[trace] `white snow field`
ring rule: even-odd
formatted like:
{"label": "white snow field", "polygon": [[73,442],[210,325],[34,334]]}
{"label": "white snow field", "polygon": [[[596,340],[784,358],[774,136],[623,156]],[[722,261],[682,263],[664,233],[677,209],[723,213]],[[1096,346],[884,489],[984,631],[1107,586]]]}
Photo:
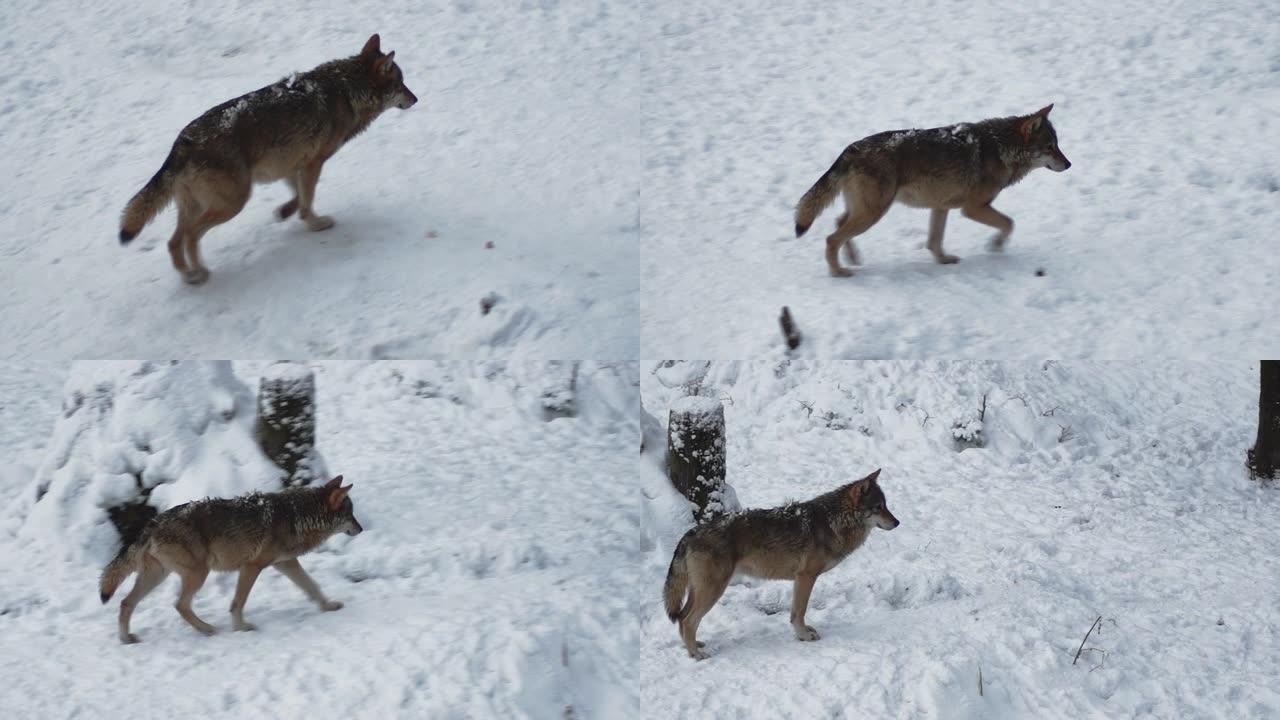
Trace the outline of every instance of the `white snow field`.
{"label": "white snow field", "polygon": [[[266,572],[254,587],[245,612],[257,632],[232,633],[226,611],[234,588],[235,574],[214,574],[196,599],[195,610],[220,630],[208,639],[192,631],[172,609],[177,583],[171,578],[140,605],[132,624],[142,643],[122,646],[114,635],[118,604],[130,581],[105,608],[96,598],[98,572],[115,550],[115,533],[101,512],[121,469],[168,482],[151,493],[171,504],[198,492],[201,478],[210,492],[267,483],[247,447],[252,392],[266,364],[204,367],[150,370],[161,377],[137,379],[140,363],[78,363],[65,387],[63,415],[46,375],[3,365],[0,388],[29,385],[31,400],[20,415],[0,406],[6,418],[24,421],[27,438],[5,435],[8,448],[53,482],[33,510],[37,481],[6,478],[6,504],[0,511],[0,701],[7,717],[215,717],[596,718],[637,716],[638,688],[633,672],[640,639],[635,604],[644,552],[634,488],[637,366],[582,363],[570,389],[571,364],[386,362],[317,363],[317,444],[330,468],[353,484],[354,513],[366,530],[359,537],[336,536],[301,561],[329,597],[346,603],[339,612],[321,613],[284,577]],[[545,419],[544,405],[565,409],[571,402],[576,416]],[[113,404],[92,400],[105,381]],[[97,525],[85,523],[97,506]],[[29,438],[47,438],[41,450]]]}
{"label": "white snow field", "polygon": [[[636,12],[623,3],[486,3],[419,0],[296,0],[184,4],[98,0],[92,2],[9,0],[0,4],[0,43],[7,59],[0,77],[0,316],[6,355],[14,358],[229,357],[434,357],[633,358],[638,353],[637,195],[640,177],[638,94],[628,66]],[[336,228],[313,234],[295,219],[277,223],[271,213],[291,192],[281,183],[259,186],[240,216],[208,233],[200,247],[213,278],[203,287],[186,287],[170,265],[166,245],[175,224],[171,207],[125,249],[118,244],[119,216],[126,202],[159,168],[182,127],[212,106],[337,57],[356,54],[374,31],[395,57],[419,103],[408,111],[390,110],[326,164],[317,190],[316,209],[336,218]],[[496,294],[493,311],[481,314],[480,300]]]}
{"label": "white snow field", "polygon": [[[798,353],[815,358],[976,357],[1124,358],[1143,355],[1208,357],[1226,347],[1247,359],[1279,354],[1276,236],[1280,228],[1280,158],[1271,139],[1280,131],[1280,19],[1273,2],[1188,0],[1143,4],[1090,0],[1067,3],[1002,0],[953,6],[925,0],[819,3],[792,0],[711,0],[699,3],[658,2],[651,23],[658,28],[646,81],[645,168],[641,211],[644,252],[642,334],[645,357],[744,358],[784,352],[777,316],[788,305],[806,339]],[[843,203],[825,211],[802,239],[794,238],[793,206],[849,143],[878,131],[939,126],[1035,111],[1050,102],[1061,148],[1074,165],[1063,174],[1037,169],[993,203],[1017,224],[1003,255],[985,251],[991,229],[950,213],[945,248],[963,259],[958,265],[937,266],[924,248],[929,212],[897,206],[857,241],[864,264],[851,279],[829,277],[822,249]]]}
{"label": "white snow field", "polygon": [[[745,507],[769,507],[810,498],[883,467],[879,482],[901,526],[889,532],[875,530],[864,546],[816,582],[806,620],[823,634],[818,642],[796,642],[788,622],[790,582],[736,580],[702,623],[699,635],[711,657],[699,663],[688,658],[662,608],[661,588],[674,545],[687,525],[686,504],[651,463],[646,470],[644,524],[654,544],[647,563],[640,670],[641,706],[654,718],[1273,718],[1280,714],[1280,495],[1249,480],[1242,464],[1257,427],[1258,367],[1247,362],[1190,364],[1164,360],[1127,366],[1083,362],[1015,362],[713,363],[699,382],[704,365],[641,366],[643,407],[665,425],[670,404],[690,388],[725,401],[728,479]],[[957,424],[973,429],[983,393],[987,395],[982,448],[958,449],[951,430]],[[1099,615],[1103,620],[1072,664],[1086,632]]]}

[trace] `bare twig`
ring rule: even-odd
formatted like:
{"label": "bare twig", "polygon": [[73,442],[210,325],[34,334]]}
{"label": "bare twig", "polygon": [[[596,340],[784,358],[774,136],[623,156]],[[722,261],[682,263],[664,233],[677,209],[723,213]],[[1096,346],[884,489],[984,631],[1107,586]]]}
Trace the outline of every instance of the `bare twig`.
{"label": "bare twig", "polygon": [[978,417],[979,421],[983,421],[985,418],[985,411],[987,404],[987,395],[985,392],[982,397],[982,403]]}
{"label": "bare twig", "polygon": [[1024,393],[1020,393],[1009,396],[1001,405],[1009,403],[1009,401],[1016,400],[1020,401],[1024,407],[1028,407],[1028,402]]}
{"label": "bare twig", "polygon": [[1055,415],[1056,411],[1062,408],[1059,406],[1055,406],[1040,413],[1042,417],[1052,417]]}
{"label": "bare twig", "polygon": [[978,670],[978,689],[980,697],[984,696],[983,679],[981,666],[979,663]]}
{"label": "bare twig", "polygon": [[1096,627],[1099,626],[1102,620],[1102,616],[1098,616],[1089,629],[1083,639],[1073,659],[1073,666],[1076,665],[1080,655],[1084,648],[1085,643]]}
{"label": "bare twig", "polygon": [[784,338],[789,349],[794,350],[800,345],[802,338],[801,334],[795,324],[788,307],[783,306],[779,320]]}
{"label": "bare twig", "polygon": [[807,403],[803,401],[797,401],[799,405],[806,409],[808,417],[811,417],[814,409],[813,403]]}

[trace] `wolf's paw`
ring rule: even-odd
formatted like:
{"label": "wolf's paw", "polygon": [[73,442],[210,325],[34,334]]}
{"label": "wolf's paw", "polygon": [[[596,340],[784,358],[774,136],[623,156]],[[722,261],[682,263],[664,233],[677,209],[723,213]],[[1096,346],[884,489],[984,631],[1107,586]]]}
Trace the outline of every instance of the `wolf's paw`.
{"label": "wolf's paw", "polygon": [[710,655],[699,648],[689,651],[690,657],[697,661],[705,660],[710,658]]}
{"label": "wolf's paw", "polygon": [[989,239],[986,246],[988,251],[993,252],[1002,252],[1008,239],[1008,235],[998,234]]}
{"label": "wolf's paw", "polygon": [[705,643],[702,641],[695,641],[695,643],[698,648],[702,648],[705,647]]}
{"label": "wolf's paw", "polygon": [[213,626],[206,623],[200,626],[196,626],[195,629],[202,634],[206,636],[212,636],[217,634],[217,628]]}
{"label": "wolf's paw", "polygon": [[943,254],[935,257],[935,260],[940,264],[955,264],[960,262],[960,258],[958,256],[947,254]]}
{"label": "wolf's paw", "polygon": [[328,600],[322,603],[321,606],[322,611],[329,612],[335,611],[344,608],[343,602]]}
{"label": "wolf's paw", "polygon": [[187,270],[182,273],[184,282],[190,285],[200,285],[206,283],[210,276],[209,272],[206,268],[200,267]]}
{"label": "wolf's paw", "polygon": [[333,227],[336,224],[332,217],[326,216],[313,215],[304,219],[309,230],[314,231],[322,231]]}
{"label": "wolf's paw", "polygon": [[120,640],[122,644],[136,644],[142,641],[140,639],[136,634],[131,633],[127,633],[120,636]]}
{"label": "wolf's paw", "polygon": [[296,197],[281,205],[276,209],[275,214],[278,220],[285,220],[292,216],[296,211],[298,207],[298,200]]}
{"label": "wolf's paw", "polygon": [[798,640],[803,641],[815,641],[821,638],[819,634],[813,627],[807,625],[800,628],[795,629],[795,635]]}
{"label": "wolf's paw", "polygon": [[836,267],[834,268],[830,268],[830,273],[832,277],[850,277],[854,274],[852,270],[842,267]]}
{"label": "wolf's paw", "polygon": [[257,629],[255,625],[246,621],[242,621],[234,624],[233,627],[235,631],[254,631]]}

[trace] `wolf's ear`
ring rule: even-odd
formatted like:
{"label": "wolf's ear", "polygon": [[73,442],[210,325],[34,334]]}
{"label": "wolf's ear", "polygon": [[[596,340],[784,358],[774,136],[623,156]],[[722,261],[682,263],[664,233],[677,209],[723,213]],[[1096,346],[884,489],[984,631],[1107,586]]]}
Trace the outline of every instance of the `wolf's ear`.
{"label": "wolf's ear", "polygon": [[394,61],[395,51],[392,51],[385,55],[381,60],[380,70],[383,74],[390,75],[391,73]]}
{"label": "wolf's ear", "polygon": [[1038,131],[1043,123],[1043,121],[1054,106],[1052,103],[1033,114],[1022,119],[1018,126],[1018,131],[1024,140],[1029,139],[1031,135]]}
{"label": "wolf's ear", "polygon": [[380,56],[380,39],[379,34],[375,33],[366,42],[360,54],[362,58],[370,59]]}
{"label": "wolf's ear", "polygon": [[349,485],[344,487],[339,487],[329,490],[327,498],[327,507],[332,512],[337,510],[342,504],[352,486]]}
{"label": "wolf's ear", "polygon": [[324,489],[329,489],[338,488],[341,484],[343,479],[343,475],[338,475],[333,478],[324,485]]}
{"label": "wolf's ear", "polygon": [[881,469],[877,469],[871,473],[863,479],[869,483],[875,484],[881,471]]}

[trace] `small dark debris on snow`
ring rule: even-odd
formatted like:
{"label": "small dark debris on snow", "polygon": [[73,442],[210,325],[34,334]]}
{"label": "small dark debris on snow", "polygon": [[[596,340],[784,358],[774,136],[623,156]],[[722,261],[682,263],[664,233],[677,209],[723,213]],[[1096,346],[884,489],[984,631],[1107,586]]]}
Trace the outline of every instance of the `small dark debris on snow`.
{"label": "small dark debris on snow", "polygon": [[779,320],[784,338],[789,349],[794,350],[801,344],[802,337],[794,322],[788,307],[783,306]]}
{"label": "small dark debris on snow", "polygon": [[428,230],[425,234],[426,239],[437,239],[439,236],[438,232],[434,230]]}
{"label": "small dark debris on snow", "polygon": [[482,315],[487,315],[497,303],[500,297],[494,292],[490,292],[480,299],[480,307]]}
{"label": "small dark debris on snow", "polygon": [[486,241],[484,247],[486,249],[494,249],[495,246],[493,241]]}
{"label": "small dark debris on snow", "polygon": [[1040,277],[1044,277],[1046,273],[1044,269],[1045,268],[1037,268],[1035,272],[1035,276]]}

